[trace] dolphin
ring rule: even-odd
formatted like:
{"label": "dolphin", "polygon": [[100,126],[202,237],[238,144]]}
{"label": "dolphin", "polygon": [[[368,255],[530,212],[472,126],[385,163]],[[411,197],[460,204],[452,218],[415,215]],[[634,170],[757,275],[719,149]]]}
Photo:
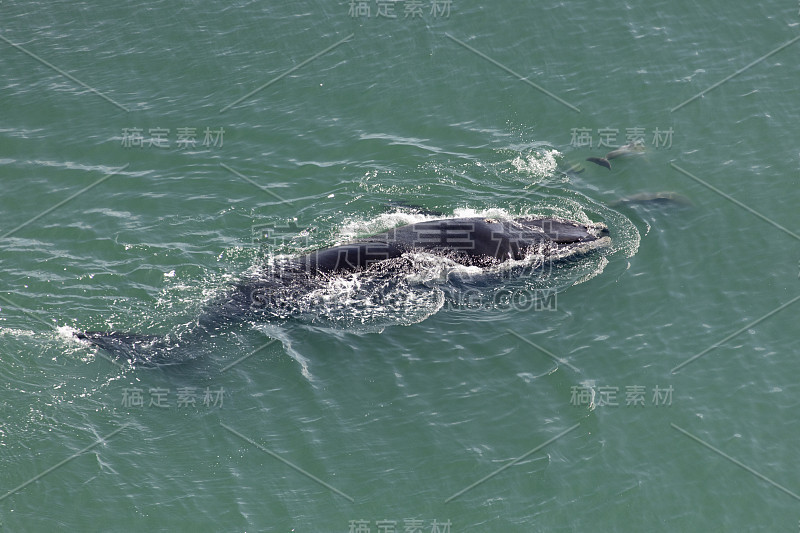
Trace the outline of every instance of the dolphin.
{"label": "dolphin", "polygon": [[586,160],[597,164],[611,170],[611,164],[609,160],[622,157],[628,157],[640,154],[644,152],[644,143],[640,140],[636,140],[628,143],[627,144],[609,152],[603,157],[589,157]]}
{"label": "dolphin", "polygon": [[645,192],[624,197],[610,204],[613,208],[622,205],[633,205],[661,207],[692,207],[694,204],[688,197],[675,192],[666,191],[653,193]]}
{"label": "dolphin", "polygon": [[645,148],[642,140],[635,140],[637,141],[632,141],[618,148],[607,153],[605,157],[608,160],[621,157],[628,157],[641,154],[644,152]]}

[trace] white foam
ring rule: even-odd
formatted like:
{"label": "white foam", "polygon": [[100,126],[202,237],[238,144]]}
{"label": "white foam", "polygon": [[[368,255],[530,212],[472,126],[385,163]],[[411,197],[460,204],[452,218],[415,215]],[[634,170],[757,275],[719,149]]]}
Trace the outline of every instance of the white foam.
{"label": "white foam", "polygon": [[338,232],[337,242],[341,243],[350,242],[360,237],[372,235],[384,232],[395,227],[417,223],[429,220],[441,219],[446,217],[418,214],[399,211],[383,213],[371,219],[364,220],[352,219],[344,222]]}
{"label": "white foam", "polygon": [[77,329],[70,326],[58,326],[55,331],[58,337],[66,340],[78,342],[83,342],[74,335],[79,332]]}
{"label": "white foam", "polygon": [[309,364],[311,361],[298,351],[293,348],[291,339],[287,332],[278,325],[268,324],[258,324],[253,326],[256,330],[260,331],[270,337],[279,340],[287,354],[299,364],[303,376],[310,382],[315,382],[315,377],[311,374]]}
{"label": "white foam", "polygon": [[546,178],[552,176],[558,165],[556,158],[562,155],[558,150],[552,149],[550,150],[535,151],[532,153],[519,155],[509,162],[517,172],[526,174],[527,176],[538,179]]}

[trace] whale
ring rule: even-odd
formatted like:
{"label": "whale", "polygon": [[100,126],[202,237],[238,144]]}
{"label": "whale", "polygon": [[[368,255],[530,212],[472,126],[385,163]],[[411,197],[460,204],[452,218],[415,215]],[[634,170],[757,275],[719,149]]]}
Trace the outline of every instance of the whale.
{"label": "whale", "polygon": [[[457,264],[469,267],[488,268],[514,260],[519,261],[533,252],[553,262],[582,253],[588,253],[611,242],[608,229],[604,223],[581,223],[563,218],[521,217],[511,218],[463,217],[428,220],[398,227],[341,244],[275,260],[259,271],[243,276],[220,296],[209,302],[197,320],[191,332],[191,337],[210,336],[233,323],[274,317],[269,311],[274,307],[307,293],[333,277],[360,273],[384,276],[408,271],[411,254],[424,253],[445,258]],[[147,366],[170,364],[170,354],[181,341],[186,345],[187,339],[176,340],[167,336],[123,332],[90,330],[74,332],[77,338],[131,363]]]}

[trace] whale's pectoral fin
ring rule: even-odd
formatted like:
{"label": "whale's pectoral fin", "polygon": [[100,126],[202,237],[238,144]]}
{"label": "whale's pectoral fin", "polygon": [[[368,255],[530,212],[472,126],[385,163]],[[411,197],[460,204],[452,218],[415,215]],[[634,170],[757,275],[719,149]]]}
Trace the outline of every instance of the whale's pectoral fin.
{"label": "whale's pectoral fin", "polygon": [[75,332],[77,338],[88,342],[108,352],[117,358],[127,360],[132,364],[138,364],[146,366],[154,366],[164,364],[156,360],[151,354],[159,352],[153,348],[165,348],[168,343],[164,337],[152,335],[130,333],[95,331]]}

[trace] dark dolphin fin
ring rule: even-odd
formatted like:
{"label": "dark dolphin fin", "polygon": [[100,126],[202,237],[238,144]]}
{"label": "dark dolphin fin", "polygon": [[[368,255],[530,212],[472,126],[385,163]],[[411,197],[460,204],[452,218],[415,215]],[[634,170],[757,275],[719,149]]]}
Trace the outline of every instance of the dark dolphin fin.
{"label": "dark dolphin fin", "polygon": [[611,170],[611,165],[607,158],[591,157],[590,157],[585,160],[591,162],[592,162]]}

